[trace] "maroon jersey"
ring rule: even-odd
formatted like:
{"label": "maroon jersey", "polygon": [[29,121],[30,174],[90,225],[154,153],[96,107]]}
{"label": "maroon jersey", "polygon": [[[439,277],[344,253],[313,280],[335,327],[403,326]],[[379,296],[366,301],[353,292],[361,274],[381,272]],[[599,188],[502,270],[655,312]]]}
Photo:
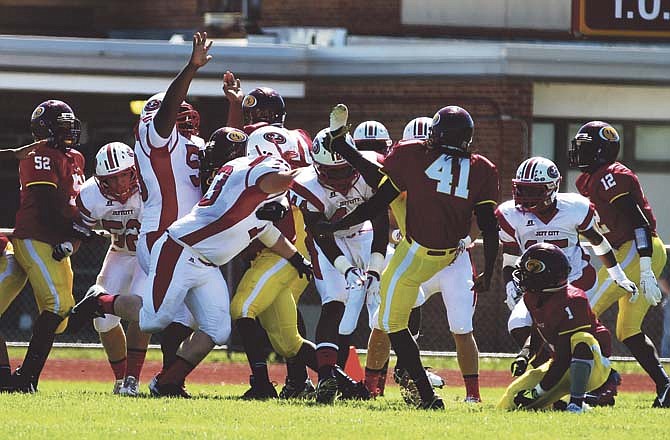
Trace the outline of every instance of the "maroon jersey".
{"label": "maroon jersey", "polygon": [[7,246],[8,242],[8,241],[7,237],[3,234],[0,233],[0,255],[3,254]]}
{"label": "maroon jersey", "polygon": [[634,228],[627,213],[619,212],[611,203],[623,195],[630,194],[641,209],[650,224],[652,233],[656,231],[656,220],[651,208],[643,192],[637,176],[629,169],[618,161],[607,166],[603,166],[592,174],[583,173],[576,179],[576,186],[580,193],[589,198],[594,205],[600,218],[599,223],[603,233],[613,247],[618,248],[626,242],[634,239]]}
{"label": "maroon jersey", "polygon": [[497,167],[483,156],[474,153],[469,157],[458,157],[450,155],[440,148],[428,149],[422,141],[399,143],[386,158],[382,170],[399,190],[407,192],[407,212],[406,225],[408,237],[427,248],[443,249],[456,247],[460,239],[469,234],[474,206],[486,203],[496,203],[499,198],[499,185]]}
{"label": "maroon jersey", "polygon": [[546,342],[553,346],[557,346],[560,336],[568,336],[577,331],[584,331],[593,334],[600,344],[602,353],[607,357],[611,352],[611,344],[610,333],[594,315],[584,291],[572,285],[568,285],[567,289],[553,293],[544,293],[526,292],[523,298],[532,318],[534,324]]}
{"label": "maroon jersey", "polygon": [[[75,149],[69,149],[65,152],[46,146],[40,146],[19,163],[20,193],[20,207],[16,214],[16,221],[14,235],[19,238],[29,238],[45,242],[54,245],[71,239],[71,225],[77,214],[75,200],[85,179],[84,172],[84,165],[85,161],[83,155]],[[42,208],[35,199],[30,187],[36,185],[47,185],[55,187],[59,212],[54,214],[54,223],[48,224],[41,223],[39,213]]]}

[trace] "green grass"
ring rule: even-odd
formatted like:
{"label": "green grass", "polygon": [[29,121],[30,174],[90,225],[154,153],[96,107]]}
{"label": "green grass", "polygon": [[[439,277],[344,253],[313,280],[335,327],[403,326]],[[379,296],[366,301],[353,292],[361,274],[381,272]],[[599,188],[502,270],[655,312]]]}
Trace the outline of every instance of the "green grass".
{"label": "green grass", "polygon": [[668,412],[649,408],[652,396],[648,394],[621,393],[614,408],[599,408],[582,416],[553,412],[505,412],[494,409],[495,402],[502,393],[502,389],[482,389],[486,401],[478,406],[462,403],[462,389],[446,388],[440,392],[446,403],[446,411],[428,412],[410,409],[400,400],[397,387],[391,387],[386,397],[370,402],[337,402],[331,406],[319,406],[310,402],[246,402],[236,398],[245,390],[244,386],[208,386],[192,384],[189,390],[199,396],[191,400],[139,398],[122,398],[110,395],[108,383],[62,382],[40,382],[40,392],[35,395],[0,395],[2,438],[69,438],[169,438],[175,440],[184,438],[285,439],[318,438],[340,439],[357,438],[439,439],[444,438],[461,439],[534,439],[583,438],[606,439],[666,438]]}

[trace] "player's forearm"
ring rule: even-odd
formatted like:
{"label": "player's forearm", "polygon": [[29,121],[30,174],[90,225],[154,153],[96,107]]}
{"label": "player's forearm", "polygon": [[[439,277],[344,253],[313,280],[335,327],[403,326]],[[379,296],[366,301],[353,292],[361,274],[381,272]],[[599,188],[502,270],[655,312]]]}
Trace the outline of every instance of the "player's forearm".
{"label": "player's forearm", "polygon": [[244,124],[242,110],[242,106],[241,102],[233,101],[229,101],[227,123],[227,127],[232,127],[242,129]]}
{"label": "player's forearm", "polygon": [[644,257],[651,257],[653,252],[652,243],[652,236],[651,225],[639,205],[629,193],[616,199],[612,204],[622,215],[629,219],[633,228],[635,244],[639,256]]}
{"label": "player's forearm", "polygon": [[297,251],[295,247],[285,236],[281,235],[274,245],[270,246],[269,249],[283,258],[288,259],[292,257]]}
{"label": "player's forearm", "polygon": [[178,111],[181,104],[185,99],[192,80],[198,68],[189,62],[181,71],[169,86],[165,94],[164,99],[154,119],[154,124],[157,132],[161,137],[165,138],[169,137],[176,123]]}
{"label": "player's forearm", "polygon": [[334,223],[337,229],[346,229],[382,214],[386,215],[389,204],[400,194],[393,184],[389,180],[385,180],[373,197],[357,207],[353,212],[338,221]]}
{"label": "player's forearm", "polygon": [[389,230],[390,228],[389,217],[386,211],[385,211],[371,219],[373,230],[373,239],[371,247],[371,252],[375,253],[376,252],[385,256],[389,239]]}
{"label": "player's forearm", "polygon": [[545,374],[543,378],[540,382],[540,386],[545,390],[549,390],[559,383],[559,382],[569,368],[571,360],[570,340],[570,336],[566,335],[561,337],[562,341],[557,344],[556,353],[550,367]]}
{"label": "player's forearm", "polygon": [[497,219],[494,212],[495,205],[491,203],[486,203],[475,206],[475,212],[478,226],[482,232],[484,247],[484,253],[485,261],[484,274],[492,275],[499,248],[499,228]]}
{"label": "player's forearm", "polygon": [[344,136],[333,140],[332,147],[334,151],[342,156],[347,162],[359,172],[367,184],[374,188],[378,187],[383,177],[380,165],[367,159],[357,150],[346,142]]}
{"label": "player's forearm", "polygon": [[595,254],[605,266],[607,268],[611,268],[617,265],[617,261],[611,246],[606,238],[593,228],[580,232],[590,243]]}

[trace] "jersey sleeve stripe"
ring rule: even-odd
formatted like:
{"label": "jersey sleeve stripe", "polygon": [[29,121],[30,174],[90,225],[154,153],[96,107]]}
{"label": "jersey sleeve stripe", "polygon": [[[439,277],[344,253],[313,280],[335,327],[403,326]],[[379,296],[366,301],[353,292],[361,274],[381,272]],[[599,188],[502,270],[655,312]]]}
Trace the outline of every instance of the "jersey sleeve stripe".
{"label": "jersey sleeve stripe", "polygon": [[502,213],[496,217],[498,217],[500,227],[510,236],[515,238],[515,230],[507,220],[504,215],[503,216]]}
{"label": "jersey sleeve stripe", "polygon": [[483,200],[476,203],[475,202],[475,206],[476,206],[487,204],[491,203],[489,204],[497,205],[497,202],[494,200]]}
{"label": "jersey sleeve stripe", "polygon": [[584,324],[586,325],[579,326],[575,328],[568,330],[563,331],[558,333],[559,337],[560,336],[568,334],[573,333],[580,330],[585,330],[591,328],[591,324]]}
{"label": "jersey sleeve stripe", "polygon": [[35,185],[50,185],[57,188],[58,186],[56,183],[48,181],[36,181],[28,183],[24,186],[29,187]]}
{"label": "jersey sleeve stripe", "polygon": [[591,222],[594,216],[594,211],[593,207],[590,206],[589,208],[586,216],[582,223],[577,228],[579,232],[585,231],[587,229]]}
{"label": "jersey sleeve stripe", "polygon": [[626,195],[630,194],[629,192],[625,192],[620,194],[619,194],[610,199],[609,202],[610,204],[619,198]]}
{"label": "jersey sleeve stripe", "polygon": [[294,180],[292,183],[291,188],[294,192],[306,200],[314,206],[320,213],[325,213],[325,208],[323,203],[311,192],[305,187],[298,183]]}
{"label": "jersey sleeve stripe", "polygon": [[230,228],[254,213],[259,204],[265,200],[268,195],[256,186],[251,186],[243,191],[231,207],[219,218],[207,225],[203,227],[178,238],[188,246],[192,246],[208,238],[224,231]]}
{"label": "jersey sleeve stripe", "polygon": [[378,187],[381,187],[387,179],[399,193],[403,192],[404,191],[400,189],[398,185],[395,184],[389,175],[383,172],[383,169],[382,172],[384,175],[379,184]]}

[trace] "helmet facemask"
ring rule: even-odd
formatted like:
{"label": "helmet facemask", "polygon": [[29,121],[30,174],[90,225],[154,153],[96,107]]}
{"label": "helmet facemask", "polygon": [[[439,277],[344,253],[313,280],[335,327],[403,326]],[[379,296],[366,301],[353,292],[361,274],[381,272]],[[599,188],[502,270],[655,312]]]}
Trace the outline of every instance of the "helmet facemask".
{"label": "helmet facemask", "polygon": [[525,182],[517,179],[513,179],[513,198],[516,206],[522,210],[540,214],[552,207],[556,199],[556,195],[558,191],[560,178],[558,182],[549,182],[535,183]]}
{"label": "helmet facemask", "polygon": [[73,113],[62,113],[57,117],[55,126],[52,130],[55,145],[58,148],[64,149],[77,147],[79,145],[81,130],[81,122],[75,117]]}
{"label": "helmet facemask", "polygon": [[102,194],[107,198],[122,203],[126,203],[139,189],[137,174],[135,167],[133,167],[120,171],[114,174],[103,176],[94,176]]}
{"label": "helmet facemask", "polygon": [[192,136],[198,136],[200,132],[200,116],[197,110],[190,104],[184,102],[180,105],[180,109],[177,115],[176,123],[179,133],[188,138]]}
{"label": "helmet facemask", "polygon": [[332,165],[328,165],[320,164],[315,162],[314,165],[317,172],[317,179],[323,186],[341,193],[342,194],[347,194],[353,186],[355,181],[359,177],[359,173],[352,167],[348,164]]}

